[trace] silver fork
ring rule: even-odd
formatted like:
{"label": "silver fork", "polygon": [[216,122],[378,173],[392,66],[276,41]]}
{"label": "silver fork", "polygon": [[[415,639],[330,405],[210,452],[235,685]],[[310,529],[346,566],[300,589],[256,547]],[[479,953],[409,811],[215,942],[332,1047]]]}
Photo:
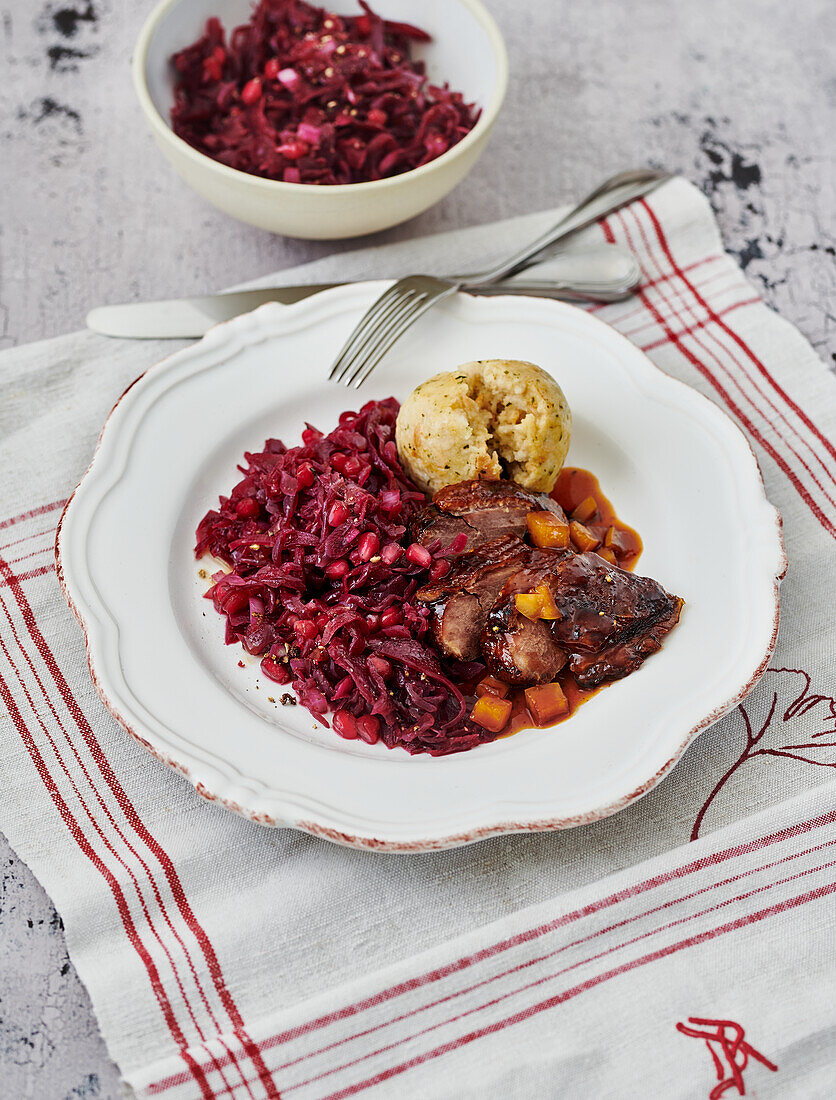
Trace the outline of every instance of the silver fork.
{"label": "silver fork", "polygon": [[540,254],[553,245],[630,202],[649,193],[671,177],[669,173],[651,169],[625,171],[611,177],[588,195],[544,234],[502,263],[482,273],[444,278],[427,275],[411,275],[397,281],[380,295],[357,324],[334,362],[329,375],[331,380],[359,388],[391,347],[415,321],[434,305],[462,289],[498,282],[531,265]]}

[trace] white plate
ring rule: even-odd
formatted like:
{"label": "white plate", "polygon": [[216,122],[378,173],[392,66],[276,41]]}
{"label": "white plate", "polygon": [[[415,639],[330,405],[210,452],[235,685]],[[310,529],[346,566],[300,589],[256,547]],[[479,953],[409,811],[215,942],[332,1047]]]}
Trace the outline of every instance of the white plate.
{"label": "white plate", "polygon": [[[201,794],[265,824],[293,826],[344,843],[389,850],[420,850],[458,845],[498,833],[571,827],[613,813],[652,788],[674,765],[693,736],[738,703],[763,671],[774,646],[778,617],[777,588],[786,566],[777,511],[766,501],[758,466],[743,434],[714,404],[663,373],[625,339],[582,310],[540,299],[455,297],[421,320],[388,356],[359,395],[326,381],[328,365],[358,317],[384,284],[338,288],[290,307],[270,305],[212,330],[202,341],[153,367],[118,403],[105,426],[95,458],[65,512],[57,539],[59,578],[86,635],[91,673],[105,705],[151,752],[189,777]],[[560,381],[575,415],[569,464],[592,469],[621,517],[640,532],[645,548],[637,568],[686,600],[680,624],[638,672],[596,694],[568,721],[552,729],[528,730],[461,754],[436,759],[343,740],[317,724],[304,708],[273,704],[283,691],[264,679],[239,646],[223,646],[223,622],[202,595],[207,586],[192,553],[196,523],[236,481],[236,463],[271,435],[295,444],[307,419],[327,432],[344,409],[392,394],[402,399],[424,378],[467,360],[494,357],[527,359],[541,364]]]}

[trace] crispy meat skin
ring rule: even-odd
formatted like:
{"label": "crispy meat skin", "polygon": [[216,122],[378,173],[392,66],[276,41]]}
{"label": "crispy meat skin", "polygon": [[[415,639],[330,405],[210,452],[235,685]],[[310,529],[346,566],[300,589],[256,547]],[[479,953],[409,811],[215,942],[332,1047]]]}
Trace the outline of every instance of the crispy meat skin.
{"label": "crispy meat skin", "polygon": [[476,660],[480,655],[480,639],[486,616],[503,586],[516,569],[526,561],[530,552],[528,547],[517,537],[508,536],[491,541],[454,559],[450,572],[438,582],[424,586],[417,594],[418,599],[430,605],[432,629],[437,643],[445,652],[462,660]]}
{"label": "crispy meat skin", "polygon": [[503,536],[512,535],[522,538],[526,532],[526,517],[530,511],[547,510],[566,518],[560,506],[547,495],[531,492],[511,481],[472,480],[445,487],[435,494],[433,502],[418,513],[412,523],[411,534],[413,540],[427,546],[440,538],[443,547],[449,545],[458,533],[464,533],[468,538],[467,549],[471,550]]}
{"label": "crispy meat skin", "polygon": [[[611,566],[594,553],[573,554],[565,551],[533,550],[527,564],[510,576],[487,619],[484,637],[492,637],[486,658],[493,674],[506,680],[503,670],[511,666],[524,671],[518,655],[525,641],[516,627],[514,594],[533,591],[539,583],[547,585],[561,616],[548,627],[555,646],[570,655],[570,667],[581,687],[589,687],[628,675],[661,646],[661,638],[677,623],[682,601],[666,592],[656,581]],[[542,650],[542,639],[532,637],[532,645]]]}
{"label": "crispy meat skin", "polygon": [[649,627],[645,633],[640,633],[624,643],[610,646],[597,654],[583,653],[572,654],[570,666],[580,687],[594,687],[606,681],[625,677],[637,669],[647,657],[661,649],[662,639],[678,622],[682,604],[681,599],[675,598],[670,615]]}
{"label": "crispy meat skin", "polygon": [[440,510],[456,515],[470,515],[476,512],[500,508],[513,512],[522,512],[523,518],[531,510],[550,510],[563,515],[561,507],[546,494],[532,492],[510,480],[470,480],[443,488],[434,495],[433,502]]}

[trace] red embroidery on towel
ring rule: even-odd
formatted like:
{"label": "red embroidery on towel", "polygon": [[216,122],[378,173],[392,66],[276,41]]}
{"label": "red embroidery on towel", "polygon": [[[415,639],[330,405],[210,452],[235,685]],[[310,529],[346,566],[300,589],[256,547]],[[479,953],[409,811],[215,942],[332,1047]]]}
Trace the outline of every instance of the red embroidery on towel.
{"label": "red embroidery on towel", "polygon": [[696,1018],[688,1018],[688,1024],[677,1023],[676,1028],[683,1035],[704,1040],[713,1060],[718,1082],[709,1092],[709,1100],[720,1100],[729,1089],[736,1088],[738,1095],[743,1096],[746,1092],[743,1074],[751,1057],[773,1072],[779,1071],[777,1066],[744,1040],[745,1030],[734,1021]]}
{"label": "red embroidery on towel", "polygon": [[[692,830],[691,840],[697,840],[706,813],[728,781],[742,765],[755,758],[783,758],[828,768],[836,769],[836,698],[811,690],[811,676],[801,669],[769,668],[764,676],[757,691],[745,701],[748,708],[741,703],[737,708],[743,720],[744,743],[739,755],[716,783],[698,814]],[[769,685],[773,688],[771,700],[759,725],[751,719],[769,695]]]}

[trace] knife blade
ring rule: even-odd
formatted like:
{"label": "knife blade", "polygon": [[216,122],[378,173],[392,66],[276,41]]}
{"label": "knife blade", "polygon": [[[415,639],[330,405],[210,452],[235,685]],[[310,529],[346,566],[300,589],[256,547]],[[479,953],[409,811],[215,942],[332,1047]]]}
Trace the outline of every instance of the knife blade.
{"label": "knife blade", "polygon": [[[102,306],[89,311],[86,320],[87,327],[105,336],[140,339],[198,338],[213,326],[255,309],[269,301],[288,305],[345,283],[323,283],[233,291],[196,297]],[[572,300],[616,301],[628,296],[640,278],[640,271],[636,260],[629,251],[618,245],[604,244],[581,250],[567,249],[536,266],[536,280],[531,280],[534,268],[512,278],[500,284],[466,287],[467,292],[478,294],[520,294]]]}
{"label": "knife blade", "polygon": [[342,284],[333,283],[256,289],[187,298],[103,306],[92,309],[86,317],[87,327],[104,335],[116,337],[146,339],[187,338],[202,336],[213,326],[255,309],[269,301],[290,305],[314,294]]}

